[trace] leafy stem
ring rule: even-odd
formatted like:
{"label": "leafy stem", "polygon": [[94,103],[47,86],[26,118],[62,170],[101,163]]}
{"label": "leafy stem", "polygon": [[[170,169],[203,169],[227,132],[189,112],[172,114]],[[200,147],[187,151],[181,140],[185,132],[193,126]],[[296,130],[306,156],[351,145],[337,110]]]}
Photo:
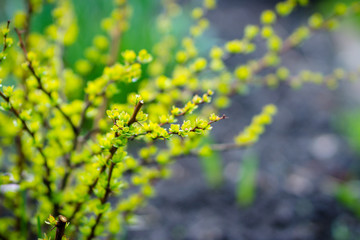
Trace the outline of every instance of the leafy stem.
{"label": "leafy stem", "polygon": [[[24,54],[25,58],[27,62],[27,65],[30,71],[37,81],[38,85],[38,88],[50,98],[48,99],[52,99],[52,95],[51,92],[45,89],[42,83],[41,78],[36,72],[34,68],[31,60],[29,60],[25,44],[21,35],[21,32],[16,27],[15,30],[18,36],[20,44],[20,46]],[[70,117],[66,114],[58,103],[55,103],[54,106],[61,114],[66,120],[70,125],[72,129],[75,134],[78,134],[78,129],[72,121]]]}
{"label": "leafy stem", "polygon": [[[44,177],[42,178],[45,185],[48,191],[48,195],[49,199],[52,199],[53,193],[51,186],[50,178],[51,174],[51,170],[49,166],[47,157],[46,156],[42,147],[38,145],[37,144],[36,148],[42,157],[44,161],[44,166],[46,173]],[[10,98],[6,96],[0,91],[0,95],[8,104],[10,108],[10,111],[14,114],[16,118],[20,120],[22,124],[24,130],[31,136],[34,141],[36,140],[35,135],[35,134],[29,127],[25,120],[21,118],[20,114],[19,113],[14,107],[10,101]],[[55,204],[54,208],[56,209],[58,208],[57,204]]]}

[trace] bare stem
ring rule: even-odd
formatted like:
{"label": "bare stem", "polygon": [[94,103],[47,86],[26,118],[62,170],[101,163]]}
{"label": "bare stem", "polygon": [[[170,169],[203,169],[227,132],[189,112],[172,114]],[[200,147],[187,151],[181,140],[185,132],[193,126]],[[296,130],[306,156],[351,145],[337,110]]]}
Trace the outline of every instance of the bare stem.
{"label": "bare stem", "polygon": [[134,111],[128,123],[128,126],[130,126],[134,123],[137,122],[136,117],[142,106],[143,106],[144,103],[141,99],[141,101],[139,101],[136,105],[134,109]]}
{"label": "bare stem", "polygon": [[62,240],[63,235],[64,236],[66,224],[67,222],[67,218],[61,215],[59,215],[58,220],[56,226],[56,233],[55,240]]}

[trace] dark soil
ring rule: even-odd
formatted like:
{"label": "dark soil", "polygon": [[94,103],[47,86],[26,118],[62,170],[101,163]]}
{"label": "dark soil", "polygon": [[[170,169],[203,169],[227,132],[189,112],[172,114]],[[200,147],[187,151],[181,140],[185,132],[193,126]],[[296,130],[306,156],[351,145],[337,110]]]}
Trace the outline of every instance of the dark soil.
{"label": "dark soil", "polygon": [[[320,86],[308,85],[296,91],[284,85],[275,90],[254,88],[248,96],[234,97],[232,107],[223,112],[231,119],[217,123],[214,127],[214,137],[217,142],[230,142],[235,134],[250,122],[252,116],[260,111],[263,105],[273,103],[278,106],[279,112],[272,124],[257,144],[253,147],[260,159],[256,199],[250,207],[244,208],[237,206],[235,198],[235,185],[244,150],[234,150],[223,153],[225,183],[220,189],[214,190],[209,188],[204,180],[198,159],[190,157],[179,160],[173,167],[174,176],[170,179],[157,184],[157,196],[151,200],[149,205],[139,213],[139,223],[128,230],[126,239],[147,240],[243,240],[331,240],[360,239],[360,221],[349,211],[336,201],[333,192],[333,182],[340,180],[350,172],[356,157],[349,148],[347,143],[334,126],[334,118],[344,102],[344,91],[340,90],[332,91]],[[270,7],[266,1],[228,1],[222,0],[219,8],[211,16],[214,28],[218,30],[218,34],[227,40],[242,36],[242,27],[247,23],[258,23],[257,17],[262,10]],[[314,37],[299,50],[289,52],[285,56],[287,60],[284,65],[291,67],[295,72],[305,68],[327,72],[333,68],[336,61],[336,49],[333,45],[331,35],[320,34]],[[307,12],[303,10],[294,13],[293,17],[282,20],[279,28],[285,35],[295,27],[306,20]],[[245,60],[237,58],[229,63],[235,65]],[[341,226],[346,226],[348,232],[340,235]]]}

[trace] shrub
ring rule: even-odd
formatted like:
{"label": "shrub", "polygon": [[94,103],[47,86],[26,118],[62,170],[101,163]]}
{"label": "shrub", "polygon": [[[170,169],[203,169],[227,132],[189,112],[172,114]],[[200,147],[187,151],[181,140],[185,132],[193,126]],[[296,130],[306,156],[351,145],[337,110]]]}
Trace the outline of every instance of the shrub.
{"label": "shrub", "polygon": [[[207,12],[216,7],[216,0],[204,0],[202,5],[193,9],[191,15],[194,21],[187,34],[179,43],[169,30],[181,7],[173,0],[164,1],[164,11],[158,16],[157,27],[159,41],[152,49],[139,51],[127,50],[122,52],[120,62],[118,58],[120,40],[129,27],[128,20],[131,14],[131,8],[125,0],[114,0],[112,13],[101,22],[102,31],[94,38],[92,46],[85,51],[83,59],[78,59],[74,65],[64,62],[64,55],[71,45],[77,42],[78,28],[72,0],[42,1],[29,0],[26,12],[18,11],[13,20],[1,25],[2,33],[2,50],[0,54],[0,81],[1,87],[0,138],[2,146],[1,204],[6,210],[0,219],[0,239],[29,239],[36,235],[40,238],[48,239],[41,226],[44,221],[56,228],[55,239],[65,238],[64,233],[72,239],[92,239],[104,235],[116,240],[125,224],[131,224],[137,211],[155,194],[154,185],[160,180],[170,176],[169,165],[180,156],[190,154],[209,156],[217,151],[251,146],[257,141],[276,113],[276,106],[272,104],[265,106],[246,128],[235,136],[232,142],[217,144],[201,144],[215,123],[228,117],[219,113],[231,104],[231,97],[236,94],[246,94],[250,86],[259,85],[274,87],[284,83],[297,88],[307,81],[335,88],[339,80],[356,76],[338,69],[328,76],[306,70],[295,75],[281,65],[282,53],[298,46],[318,30],[334,30],[343,17],[360,11],[359,2],[349,6],[337,4],[333,12],[327,16],[316,13],[310,17],[308,23],[296,29],[291,35],[284,39],[277,34],[273,27],[278,18],[288,16],[295,7],[307,5],[307,0],[289,0],[277,4],[274,10],[266,10],[260,15],[260,25],[245,26],[243,38],[230,41],[221,46],[212,46],[207,55],[201,56],[198,49],[198,39],[208,27]],[[234,70],[226,66],[225,60],[234,55],[249,55],[256,50],[255,39],[263,39],[268,49],[263,57],[239,64]],[[52,8],[52,23],[47,26],[42,34],[31,32],[30,20],[45,6]],[[118,103],[114,97],[119,91],[128,100],[124,103]],[[136,93],[126,90],[136,82],[140,82]],[[133,146],[138,149],[130,154],[128,146]],[[264,69],[269,69],[270,74],[263,74]],[[87,81],[94,74],[96,79]]]}

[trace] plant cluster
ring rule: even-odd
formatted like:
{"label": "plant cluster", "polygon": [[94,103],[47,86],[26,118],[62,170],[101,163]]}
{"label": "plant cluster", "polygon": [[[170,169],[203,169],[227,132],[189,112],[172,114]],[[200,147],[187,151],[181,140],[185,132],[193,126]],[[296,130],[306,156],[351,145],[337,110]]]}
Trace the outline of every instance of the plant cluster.
{"label": "plant cluster", "polygon": [[[331,88],[336,87],[340,79],[353,78],[357,75],[338,69],[328,76],[306,70],[294,75],[282,63],[282,53],[298,46],[318,30],[334,30],[344,16],[360,12],[360,3],[349,6],[339,3],[328,17],[317,13],[310,17],[308,23],[298,28],[285,39],[278,35],[274,27],[278,18],[287,16],[297,7],[307,5],[308,0],[288,0],[277,4],[274,10],[266,10],[260,15],[260,24],[245,26],[243,37],[210,48],[207,56],[201,56],[198,47],[200,37],[209,26],[207,13],[216,7],[216,0],[204,0],[202,5],[193,9],[191,15],[194,21],[187,36],[179,41],[173,35],[171,26],[181,10],[181,6],[174,0],[163,0],[163,11],[159,14],[156,27],[160,41],[150,49],[137,52],[130,50],[120,51],[120,40],[129,27],[131,7],[126,0],[114,0],[112,13],[101,22],[103,32],[94,37],[93,43],[73,66],[64,61],[64,54],[69,46],[76,42],[79,31],[72,0],[44,1],[26,0],[27,10],[17,12],[13,20],[1,25],[2,34],[0,60],[0,91],[1,103],[0,122],[1,160],[0,191],[1,207],[6,209],[0,217],[0,239],[28,239],[35,236],[44,239],[51,238],[42,234],[44,221],[56,228],[55,239],[65,239],[64,231],[70,239],[92,239],[104,235],[111,239],[117,239],[126,225],[136,221],[136,211],[145,205],[147,200],[155,194],[154,185],[160,180],[171,176],[169,165],[180,156],[191,154],[208,156],[217,151],[250,146],[256,142],[277,111],[276,106],[270,103],[241,131],[228,143],[202,145],[201,140],[207,137],[214,124],[228,117],[218,113],[231,105],[231,97],[237,94],[246,94],[251,86],[263,86],[276,87],[280,84],[287,84],[296,88],[307,82],[326,85]],[[255,39],[262,39],[268,48],[263,57],[239,64],[234,70],[226,66],[225,61],[233,55],[249,55],[256,51]],[[52,8],[52,23],[41,33],[31,32],[31,18],[42,9],[46,4]],[[125,88],[140,81],[137,91],[128,94],[125,104],[114,101],[114,95],[124,93]],[[88,80],[89,73],[102,69],[95,79]],[[137,146],[138,152],[130,152],[129,146]],[[262,74],[265,69],[269,70],[269,74]],[[57,221],[53,216],[59,216]]]}

